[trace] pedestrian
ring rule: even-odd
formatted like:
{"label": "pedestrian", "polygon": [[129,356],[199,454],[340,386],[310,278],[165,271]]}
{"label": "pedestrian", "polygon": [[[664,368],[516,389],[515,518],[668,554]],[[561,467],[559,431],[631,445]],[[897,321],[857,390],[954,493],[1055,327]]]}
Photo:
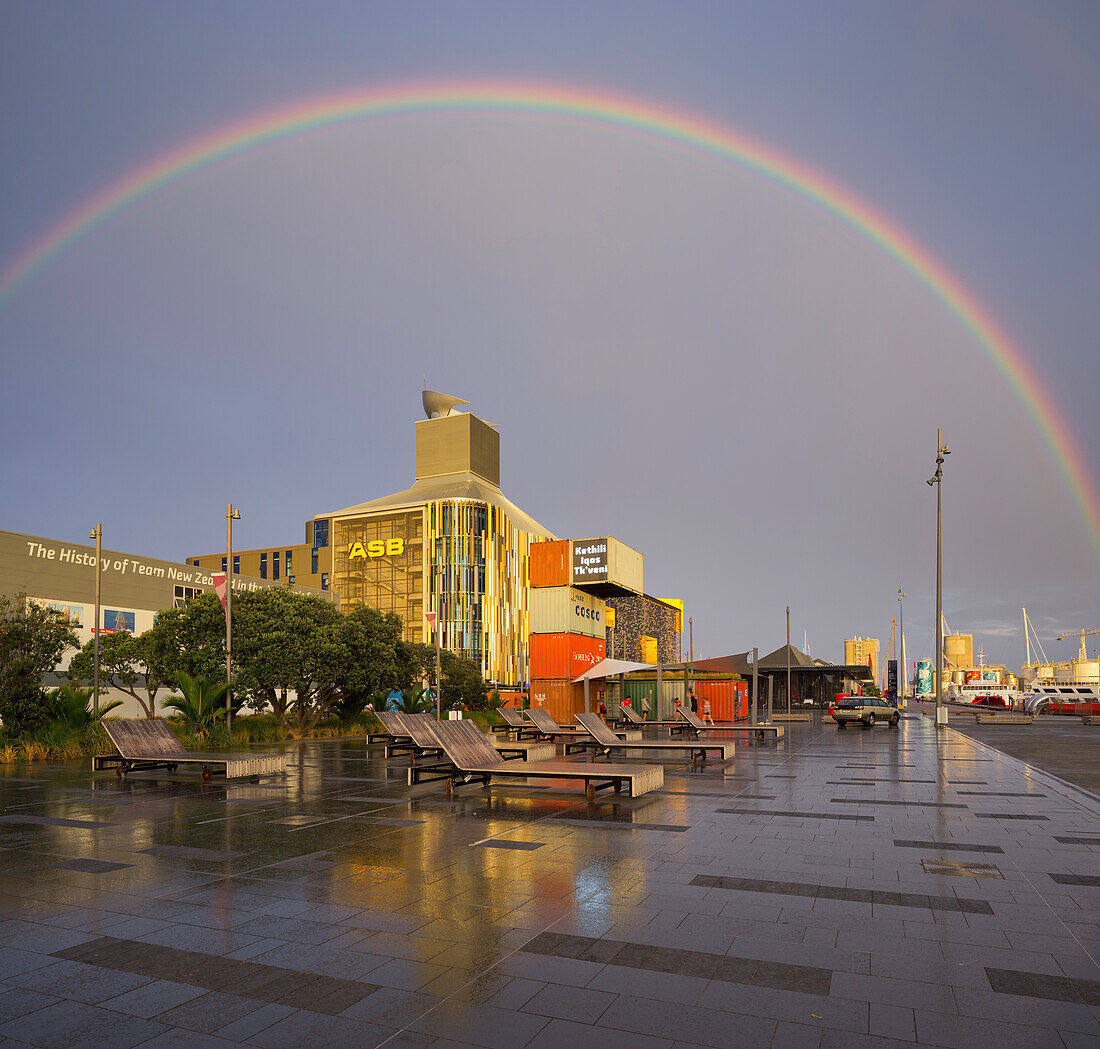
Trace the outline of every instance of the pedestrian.
{"label": "pedestrian", "polygon": [[697,715],[698,711],[697,700],[693,689],[689,689],[688,697],[689,699],[689,705],[692,713]]}
{"label": "pedestrian", "polygon": [[606,703],[602,696],[601,697],[599,703],[599,714],[602,720],[606,721],[607,715]]}
{"label": "pedestrian", "polygon": [[644,693],[642,701],[642,713],[643,721],[647,721],[650,713],[650,693]]}
{"label": "pedestrian", "polygon": [[714,727],[714,722],[711,710],[711,705],[709,697],[704,697],[703,702],[703,721],[713,727]]}

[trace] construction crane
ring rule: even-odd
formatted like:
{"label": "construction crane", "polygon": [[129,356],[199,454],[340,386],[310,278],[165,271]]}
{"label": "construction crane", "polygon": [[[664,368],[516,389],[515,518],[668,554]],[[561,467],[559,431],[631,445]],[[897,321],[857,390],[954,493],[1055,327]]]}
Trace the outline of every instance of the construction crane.
{"label": "construction crane", "polygon": [[1078,659],[1081,661],[1087,661],[1087,653],[1086,649],[1085,638],[1091,636],[1100,636],[1100,629],[1087,630],[1077,631],[1079,632],[1066,633],[1057,637],[1056,640],[1061,641],[1076,638],[1080,638],[1080,646]]}

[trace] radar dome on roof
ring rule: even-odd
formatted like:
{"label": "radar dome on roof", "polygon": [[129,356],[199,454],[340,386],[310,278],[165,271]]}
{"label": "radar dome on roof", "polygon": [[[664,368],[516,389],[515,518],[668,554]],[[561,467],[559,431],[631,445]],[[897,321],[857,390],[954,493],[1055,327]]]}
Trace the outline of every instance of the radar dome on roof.
{"label": "radar dome on roof", "polygon": [[470,404],[466,400],[434,391],[424,390],[422,394],[422,403],[427,418],[441,418],[457,413],[453,410],[459,405]]}

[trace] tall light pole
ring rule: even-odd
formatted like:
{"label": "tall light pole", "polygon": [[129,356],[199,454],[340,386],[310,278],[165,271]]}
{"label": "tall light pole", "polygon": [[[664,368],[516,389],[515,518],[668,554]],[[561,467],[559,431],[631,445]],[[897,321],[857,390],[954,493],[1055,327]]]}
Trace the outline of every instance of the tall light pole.
{"label": "tall light pole", "polygon": [[226,510],[227,544],[226,573],[226,671],[227,679],[226,702],[226,725],[228,730],[231,726],[232,712],[232,659],[231,655],[232,639],[232,578],[233,574],[232,531],[233,521],[241,519],[239,510],[229,503]]}
{"label": "tall light pole", "polygon": [[942,576],[942,543],[941,510],[942,466],[946,455],[950,454],[950,448],[942,442],[942,430],[937,428],[937,446],[936,473],[926,482],[931,486],[935,486],[937,491],[937,553],[936,576],[936,693],[936,726],[947,725],[947,713],[943,705],[942,684],[943,660]]}
{"label": "tall light pole", "polygon": [[898,596],[899,600],[899,660],[902,671],[900,685],[902,701],[905,700],[907,692],[907,672],[904,639],[903,600],[904,596],[902,584],[899,582]]}
{"label": "tall light pole", "polygon": [[97,523],[90,532],[90,538],[95,540],[95,619],[93,627],[94,654],[93,705],[97,714],[99,709],[100,644],[101,586],[101,523]]}
{"label": "tall light pole", "polygon": [[787,663],[786,668],[786,686],[788,705],[788,714],[791,714],[791,699],[790,656],[791,652],[790,643],[790,607],[786,606],[786,659]]}

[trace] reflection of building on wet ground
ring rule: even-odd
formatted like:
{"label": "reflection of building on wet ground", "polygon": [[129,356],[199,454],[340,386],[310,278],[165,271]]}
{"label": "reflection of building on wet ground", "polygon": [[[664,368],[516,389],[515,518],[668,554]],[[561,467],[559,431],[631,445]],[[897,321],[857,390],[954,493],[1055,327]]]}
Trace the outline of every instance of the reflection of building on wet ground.
{"label": "reflection of building on wet ground", "polygon": [[[782,743],[744,744],[725,765],[664,761],[664,788],[633,799],[603,793],[589,805],[577,781],[460,787],[449,801],[439,784],[407,787],[408,762],[352,739],[287,744],[288,774],[203,787],[193,771],[93,775],[86,766],[0,768],[0,950],[4,966],[0,1040],[13,1045],[207,1046],[466,1046],[496,1049],[615,1045],[867,1049],[898,1045],[1055,1047],[1098,1045],[1096,944],[1100,807],[1096,797],[1045,774],[1029,752],[1018,761],[998,751],[993,728],[978,742],[908,713],[896,729],[837,732],[831,721],[790,725]],[[1093,731],[1075,722],[1066,747],[1092,748]],[[1020,734],[1021,746],[1045,737],[1042,718]]]}

